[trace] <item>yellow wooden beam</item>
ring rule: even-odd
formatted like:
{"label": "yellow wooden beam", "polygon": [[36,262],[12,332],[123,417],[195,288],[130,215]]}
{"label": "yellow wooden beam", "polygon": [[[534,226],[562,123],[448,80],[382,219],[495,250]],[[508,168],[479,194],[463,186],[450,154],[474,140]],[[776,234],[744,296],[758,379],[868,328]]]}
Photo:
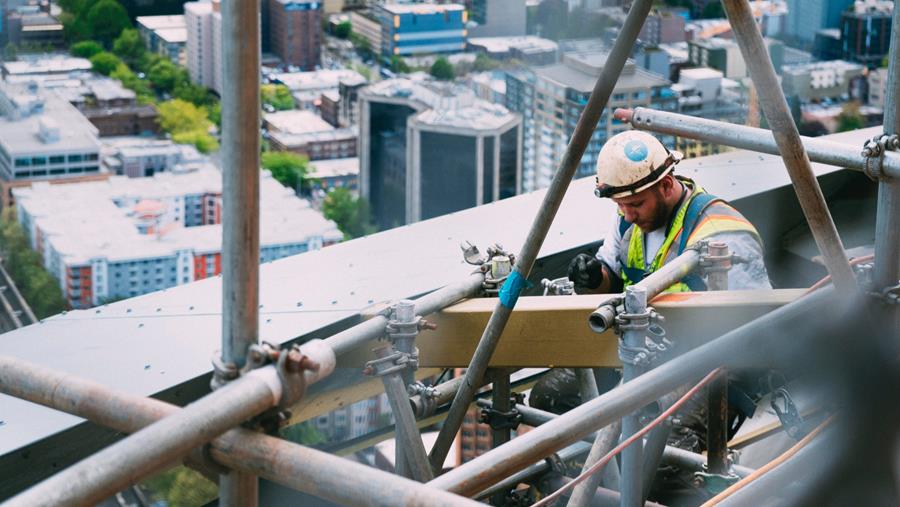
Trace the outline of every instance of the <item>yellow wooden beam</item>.
{"label": "yellow wooden beam", "polygon": [[[609,299],[610,295],[520,297],[491,362],[491,366],[514,367],[601,367],[619,366],[616,336],[611,332],[596,334],[588,326],[588,315],[602,303]],[[703,292],[662,295],[652,301],[652,306],[666,318],[665,328],[669,337],[684,347],[692,347],[716,337],[759,316],[795,300],[803,295],[805,289]],[[420,332],[416,342],[420,352],[420,368],[415,375],[420,379],[439,373],[441,368],[467,367],[496,302],[496,298],[479,298],[462,302],[426,318],[438,325],[437,330]],[[315,389],[303,401],[291,418],[291,424],[310,419],[383,392],[381,379],[364,377],[361,372],[365,362],[374,358],[371,350],[375,344],[371,341],[338,358],[338,368],[350,368],[357,381],[344,387]]]}
{"label": "yellow wooden beam", "polygon": [[[493,367],[602,367],[619,366],[616,335],[611,331],[601,334],[594,333],[588,326],[588,315],[601,304],[609,299],[610,295],[585,295],[581,296],[520,297],[490,363]],[[664,326],[669,337],[681,346],[692,347],[709,340],[799,298],[805,291],[801,289],[782,290],[699,292],[660,295],[650,303],[666,320]],[[427,318],[438,326],[436,331],[421,332],[416,341],[420,351],[420,365],[436,367],[467,367],[496,303],[494,298],[479,298],[461,302]]]}

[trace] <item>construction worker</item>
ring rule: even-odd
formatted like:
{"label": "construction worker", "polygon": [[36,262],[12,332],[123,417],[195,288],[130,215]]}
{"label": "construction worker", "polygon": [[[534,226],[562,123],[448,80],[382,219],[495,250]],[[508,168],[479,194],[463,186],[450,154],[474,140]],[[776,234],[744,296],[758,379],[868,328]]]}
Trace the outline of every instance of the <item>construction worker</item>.
{"label": "construction worker", "polygon": [[[674,168],[683,156],[679,152],[668,150],[659,140],[645,132],[630,130],[616,135],[607,141],[598,155],[595,194],[601,198],[610,198],[618,205],[619,215],[608,232],[596,256],[581,253],[571,261],[567,275],[579,293],[597,293],[620,292],[624,287],[638,282],[681,254],[685,249],[704,239],[727,243],[730,251],[746,260],[733,266],[728,275],[728,289],[771,289],[763,258],[761,240],[754,226],[729,204],[705,192],[702,187],[686,177],[674,176]],[[689,275],[669,288],[666,292],[680,292],[707,289],[699,276]]]}

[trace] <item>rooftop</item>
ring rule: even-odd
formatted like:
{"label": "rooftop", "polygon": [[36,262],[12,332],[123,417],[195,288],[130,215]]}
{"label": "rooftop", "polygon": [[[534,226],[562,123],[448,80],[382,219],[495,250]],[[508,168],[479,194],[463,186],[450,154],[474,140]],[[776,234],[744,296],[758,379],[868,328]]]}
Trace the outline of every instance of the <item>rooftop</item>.
{"label": "rooftop", "polygon": [[858,71],[862,72],[865,66],[852,62],[841,60],[832,60],[830,61],[822,61],[802,64],[786,65],[782,66],[782,71],[786,73],[797,74],[808,73],[808,72],[829,70],[846,72],[847,71]]}
{"label": "rooftop", "polygon": [[312,178],[324,178],[357,175],[359,172],[359,157],[352,157],[346,158],[326,160],[319,160],[310,162],[310,171],[308,176]]}
{"label": "rooftop", "polygon": [[[342,243],[321,250],[270,262],[260,267],[260,339],[277,345],[316,335],[352,318],[375,301],[388,301],[420,295],[460,279],[473,271],[460,257],[458,243],[467,240],[482,247],[498,242],[511,251],[519,251],[531,225],[531,221],[546,191],[542,190]],[[0,353],[66,371],[139,396],[153,396],[195,379],[208,385],[210,351],[221,346],[222,279],[212,278],[90,310],[71,311],[4,335],[0,343]],[[698,180],[710,192],[740,206],[760,194],[781,188],[790,193],[790,180],[781,157],[737,150],[718,155],[684,160],[677,171]],[[537,257],[543,259],[592,244],[614,222],[616,206],[608,200],[597,200],[593,194],[593,177],[573,181]],[[17,456],[34,444],[84,423],[83,419],[5,395],[0,395],[0,407],[5,424],[0,426],[0,456]],[[883,131],[878,127],[826,137],[855,147]],[[818,176],[843,171],[836,167],[815,163],[811,167]],[[310,387],[309,397],[325,390],[325,382]],[[398,276],[398,259],[405,259],[402,276]]]}
{"label": "rooftop", "polygon": [[[571,88],[583,93],[590,93],[607,59],[608,53],[588,53],[586,54],[566,54],[562,63],[533,69],[535,74],[542,78],[553,82],[561,86]],[[616,89],[633,89],[654,87],[667,85],[669,81],[658,75],[637,66],[632,60],[628,60],[615,86]]]}
{"label": "rooftop", "polygon": [[708,67],[697,67],[699,68],[682,69],[680,72],[681,79],[691,79],[695,80],[704,79],[720,79],[724,76],[722,72]]}
{"label": "rooftop", "polygon": [[[74,151],[96,152],[100,149],[96,129],[81,112],[58,94],[48,91],[32,89],[27,85],[16,85],[5,83],[0,88],[0,93],[11,103],[11,108],[4,112],[4,117],[0,119],[0,142],[10,154],[23,154]],[[52,128],[54,135],[45,135],[48,127]]]}
{"label": "rooftop", "polygon": [[554,51],[558,50],[558,44],[551,40],[542,38],[535,36],[517,36],[513,37],[487,37],[469,38],[467,43],[471,46],[476,46],[481,47],[491,53],[504,53],[509,51],[514,48],[519,50],[528,52],[539,51]]}
{"label": "rooftop", "polygon": [[473,130],[493,130],[501,127],[518,117],[501,105],[491,103],[476,97],[473,91],[458,84],[441,82],[428,79],[395,78],[378,82],[364,89],[364,93],[371,97],[383,97],[403,100],[415,105],[420,112],[415,117],[416,122],[426,125],[468,129]]}
{"label": "rooftop", "polygon": [[187,27],[174,27],[154,30],[159,38],[168,43],[186,43],[187,39]]}
{"label": "rooftop", "polygon": [[36,57],[24,57],[18,61],[2,63],[4,75],[24,75],[66,73],[76,71],[88,71],[92,69],[92,65],[90,61],[86,59],[59,55],[55,56],[45,56]]}
{"label": "rooftop", "polygon": [[182,28],[186,27],[185,15],[161,15],[157,16],[138,16],[135,21],[140,25],[150,30],[154,30],[176,28]]}
{"label": "rooftop", "polygon": [[[64,186],[44,184],[14,190],[15,200],[35,218],[35,222],[45,233],[45,238],[69,265],[88,264],[92,258],[104,257],[111,261],[170,256],[181,250],[193,250],[199,252],[215,252],[221,249],[222,225],[210,225],[174,228],[159,236],[140,234],[131,215],[133,206],[118,207],[116,202],[135,203],[146,200],[161,201],[188,195],[221,194],[222,174],[211,164],[196,164],[194,171],[159,173],[149,178],[131,178],[115,176],[106,181],[68,184]],[[302,199],[273,179],[268,171],[263,171],[261,181],[260,237],[262,246],[304,242],[315,236],[337,239],[342,237],[335,225],[309,206],[308,201]]]}
{"label": "rooftop", "polygon": [[270,133],[279,132],[287,134],[304,134],[316,132],[326,132],[335,130],[335,128],[313,112],[305,110],[290,110],[264,114],[264,121],[269,127]]}
{"label": "rooftop", "polygon": [[360,81],[365,82],[365,78],[356,71],[348,69],[325,69],[316,71],[302,72],[274,73],[269,77],[272,82],[284,84],[293,91],[320,90],[331,88],[338,88],[340,81],[347,80],[354,82]]}
{"label": "rooftop", "polygon": [[465,6],[458,4],[444,4],[440,5],[432,4],[409,4],[387,3],[380,6],[386,11],[392,14],[404,14],[427,15],[438,14],[446,12],[465,11]]}

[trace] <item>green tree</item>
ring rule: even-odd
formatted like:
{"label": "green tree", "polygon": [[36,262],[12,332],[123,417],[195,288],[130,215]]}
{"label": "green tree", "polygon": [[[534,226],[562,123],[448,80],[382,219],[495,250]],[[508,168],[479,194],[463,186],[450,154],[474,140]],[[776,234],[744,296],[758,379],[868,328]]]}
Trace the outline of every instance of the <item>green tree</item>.
{"label": "green tree", "polygon": [[268,104],[278,111],[294,109],[294,100],[288,87],[282,84],[268,84],[260,86],[261,100],[262,104]]}
{"label": "green tree", "polygon": [[157,91],[169,93],[173,92],[180,79],[183,79],[180,69],[173,63],[169,60],[163,59],[156,62],[149,70],[146,77]]}
{"label": "green tree", "polygon": [[274,178],[283,185],[296,191],[304,191],[308,190],[308,183],[305,178],[308,173],[308,158],[291,152],[277,151],[270,151],[262,154],[261,159],[261,164],[263,168],[269,170]]}
{"label": "green tree", "polygon": [[306,421],[292,426],[285,427],[280,430],[281,437],[286,440],[299,444],[307,446],[313,446],[327,442],[327,438],[312,424],[312,421]]}
{"label": "green tree", "polygon": [[70,51],[73,56],[90,59],[97,54],[103,52],[103,47],[98,42],[91,40],[85,40],[74,44],[71,46]]}
{"label": "green tree", "polygon": [[442,80],[452,80],[455,76],[453,66],[446,57],[441,56],[433,63],[430,69],[430,74],[437,79]]}
{"label": "green tree", "polygon": [[410,73],[411,69],[404,59],[398,55],[393,55],[390,60],[390,70],[395,73]]}
{"label": "green tree", "polygon": [[865,120],[859,109],[859,103],[854,101],[843,104],[842,111],[837,117],[838,123],[837,131],[842,132],[855,130],[863,128],[865,125]]}
{"label": "green tree", "polygon": [[88,32],[91,36],[102,43],[108,48],[124,29],[131,27],[131,23],[127,12],[121,4],[115,0],[99,0],[84,14],[84,18]]}
{"label": "green tree", "polygon": [[129,28],[122,31],[118,38],[113,42],[113,52],[130,65],[134,65],[143,55],[146,50],[143,39],[142,39],[137,29]]}
{"label": "green tree", "polygon": [[213,101],[208,89],[191,83],[184,70],[178,79],[173,92],[174,97],[194,104],[198,106],[209,106]]}
{"label": "green tree", "polygon": [[344,234],[346,239],[350,239],[367,235],[376,232],[376,227],[373,225],[368,203],[365,199],[355,197],[345,188],[335,188],[328,193],[323,203],[323,213],[326,218],[333,220]]}
{"label": "green tree", "polygon": [[716,19],[725,18],[726,16],[724,9],[721,2],[715,1],[707,4],[703,9],[700,15],[700,19]]}
{"label": "green tree", "polygon": [[347,39],[350,35],[352,31],[352,26],[349,21],[345,21],[340,23],[335,27],[334,34],[337,37],[343,39]]}
{"label": "green tree", "polygon": [[14,208],[10,207],[3,211],[0,221],[0,248],[2,252],[3,262],[9,274],[36,316],[40,319],[57,314],[66,309],[67,305],[58,281],[54,276],[44,269],[40,255],[32,250],[24,231],[17,221]]}
{"label": "green tree", "polygon": [[110,75],[111,78],[121,81],[124,87],[133,90],[136,94],[139,102],[144,103],[150,103],[154,102],[154,96],[147,81],[141,79],[133,72],[124,63],[120,63],[118,67]]}
{"label": "green tree", "polygon": [[184,133],[184,132],[199,131],[207,132],[211,125],[205,109],[180,99],[172,99],[159,105],[158,109],[159,113],[158,121],[162,129],[171,134]]}
{"label": "green tree", "polygon": [[190,144],[195,146],[199,152],[206,154],[219,150],[219,144],[217,140],[206,131],[196,130],[183,132],[172,134],[172,140],[179,144]]}
{"label": "green tree", "polygon": [[216,484],[208,480],[201,474],[187,467],[180,466],[159,474],[143,482],[142,486],[148,490],[155,504],[162,504],[171,507],[193,507],[199,505],[205,505],[216,499],[218,491]]}
{"label": "green tree", "polygon": [[121,60],[113,54],[105,51],[93,55],[90,59],[93,70],[98,73],[103,75],[108,76],[122,64]]}
{"label": "green tree", "polygon": [[4,48],[3,53],[3,61],[15,61],[17,58],[17,49],[15,45],[9,42]]}
{"label": "green tree", "polygon": [[477,72],[481,72],[490,71],[496,69],[500,67],[500,63],[483,53],[478,53],[474,62],[473,63],[473,70]]}

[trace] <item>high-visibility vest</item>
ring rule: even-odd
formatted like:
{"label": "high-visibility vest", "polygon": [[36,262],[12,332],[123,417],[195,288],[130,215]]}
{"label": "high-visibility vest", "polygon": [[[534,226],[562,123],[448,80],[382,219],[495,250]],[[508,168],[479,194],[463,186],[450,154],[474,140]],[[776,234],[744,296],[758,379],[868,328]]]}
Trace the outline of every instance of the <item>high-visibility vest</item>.
{"label": "high-visibility vest", "polygon": [[[625,220],[620,213],[619,225],[623,240],[622,244],[627,245],[626,262],[620,275],[625,286],[634,284],[683,253],[685,249],[703,239],[720,233],[733,232],[745,232],[751,234],[761,245],[762,241],[755,227],[735,209],[724,201],[704,191],[704,189],[687,178],[679,177],[680,181],[693,191],[678,209],[670,225],[665,239],[649,267],[645,267],[643,231]],[[664,292],[683,292],[706,290],[706,284],[700,276],[690,274]]]}

